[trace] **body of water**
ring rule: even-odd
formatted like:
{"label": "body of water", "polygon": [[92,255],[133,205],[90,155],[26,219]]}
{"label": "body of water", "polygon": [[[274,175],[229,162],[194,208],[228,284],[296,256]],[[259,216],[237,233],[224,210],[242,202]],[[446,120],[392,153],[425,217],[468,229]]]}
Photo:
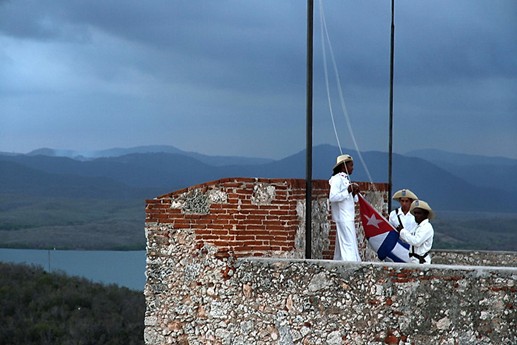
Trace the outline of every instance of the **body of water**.
{"label": "body of water", "polygon": [[143,291],[146,279],[145,274],[146,251],[90,251],[68,250],[43,250],[21,249],[6,249],[0,248],[0,262],[24,263],[30,265],[35,265],[43,267],[46,271],[53,272],[63,272],[71,276],[78,276],[83,277],[94,282],[99,282],[105,284],[115,284],[135,290]]}

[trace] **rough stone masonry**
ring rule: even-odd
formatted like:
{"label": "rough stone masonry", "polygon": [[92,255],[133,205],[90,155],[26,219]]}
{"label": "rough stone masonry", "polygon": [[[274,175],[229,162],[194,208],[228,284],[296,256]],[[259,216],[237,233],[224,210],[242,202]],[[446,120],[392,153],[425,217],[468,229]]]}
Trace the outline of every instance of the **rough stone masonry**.
{"label": "rough stone masonry", "polygon": [[[300,216],[300,203],[304,197],[304,184],[297,180],[225,179],[193,187],[149,200],[146,211],[147,261],[145,295],[147,305],[144,336],[146,345],[171,344],[517,344],[516,320],[517,281],[516,253],[460,252],[433,253],[441,264],[423,266],[408,264],[391,264],[376,262],[371,258],[362,263],[337,262],[323,259],[332,252],[333,230],[328,217],[320,215],[316,229],[329,229],[315,232],[328,239],[319,239],[321,260],[303,260],[299,255],[303,250],[295,240],[304,229]],[[316,184],[315,202],[325,206],[325,183]],[[469,263],[482,263],[484,266],[449,265],[448,258]],[[270,192],[257,198],[253,191],[265,190]],[[188,205],[188,200],[195,200],[196,206]],[[386,193],[380,188],[372,193]],[[496,266],[503,261],[506,267]]]}

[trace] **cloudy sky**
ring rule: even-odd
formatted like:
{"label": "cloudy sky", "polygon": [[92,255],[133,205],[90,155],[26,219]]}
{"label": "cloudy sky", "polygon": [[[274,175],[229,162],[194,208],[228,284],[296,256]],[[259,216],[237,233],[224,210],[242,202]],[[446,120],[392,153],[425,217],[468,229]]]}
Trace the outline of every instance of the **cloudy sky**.
{"label": "cloudy sky", "polygon": [[[61,149],[90,150],[158,144],[208,154],[281,158],[304,149],[306,142],[306,0],[148,0],[110,0],[98,1],[64,0],[0,0],[0,151],[24,153],[42,147]],[[517,0],[396,0],[395,21],[394,152],[404,153],[412,149],[433,148],[456,152],[517,158]],[[340,105],[340,89],[348,114],[352,133],[360,150],[388,151],[390,18],[390,0],[321,0],[331,49],[322,49],[320,0],[315,0],[314,41],[314,88],[313,141],[315,145],[325,143],[353,148],[353,141]],[[327,94],[323,56],[327,58],[330,95]],[[333,129],[331,113],[336,124],[338,140]],[[338,74],[334,70],[331,57],[335,58]],[[329,111],[329,97],[334,111]]]}

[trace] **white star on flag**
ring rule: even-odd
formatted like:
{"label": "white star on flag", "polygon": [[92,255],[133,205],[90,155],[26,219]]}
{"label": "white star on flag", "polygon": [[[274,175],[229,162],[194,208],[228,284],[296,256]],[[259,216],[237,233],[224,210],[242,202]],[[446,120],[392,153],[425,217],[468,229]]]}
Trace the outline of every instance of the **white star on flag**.
{"label": "white star on flag", "polygon": [[367,225],[372,225],[376,227],[377,228],[379,228],[378,224],[382,222],[382,220],[376,218],[375,215],[376,214],[373,214],[369,217],[365,215],[365,217],[368,221]]}
{"label": "white star on flag", "polygon": [[359,198],[361,221],[369,246],[376,252],[379,259],[390,262],[410,262],[409,251],[409,245],[399,240],[399,234],[389,222],[359,193]]}

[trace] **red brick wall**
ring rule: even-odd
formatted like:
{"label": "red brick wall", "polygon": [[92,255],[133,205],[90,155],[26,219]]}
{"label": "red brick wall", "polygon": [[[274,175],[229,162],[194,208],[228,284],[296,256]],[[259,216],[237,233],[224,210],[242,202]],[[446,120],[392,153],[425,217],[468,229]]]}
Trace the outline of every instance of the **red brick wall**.
{"label": "red brick wall", "polygon": [[[283,253],[297,252],[303,257],[304,250],[296,246],[295,237],[305,226],[305,215],[300,213],[300,202],[304,213],[305,207],[305,180],[297,179],[226,178],[189,187],[147,201],[146,212],[146,223],[170,224],[176,229],[189,229],[194,231],[198,245],[202,248],[204,241],[216,245],[221,256],[232,255],[237,257],[250,256],[277,256]],[[328,196],[329,185],[327,180],[314,180],[312,184],[312,193],[313,203],[319,201],[325,204]],[[324,208],[324,217],[330,228],[329,236],[330,246],[323,251],[323,258],[332,259],[335,237],[335,226],[330,220],[330,213]],[[387,189],[386,184],[377,184],[376,189],[383,191]],[[361,183],[361,190],[367,189],[369,184]]]}

